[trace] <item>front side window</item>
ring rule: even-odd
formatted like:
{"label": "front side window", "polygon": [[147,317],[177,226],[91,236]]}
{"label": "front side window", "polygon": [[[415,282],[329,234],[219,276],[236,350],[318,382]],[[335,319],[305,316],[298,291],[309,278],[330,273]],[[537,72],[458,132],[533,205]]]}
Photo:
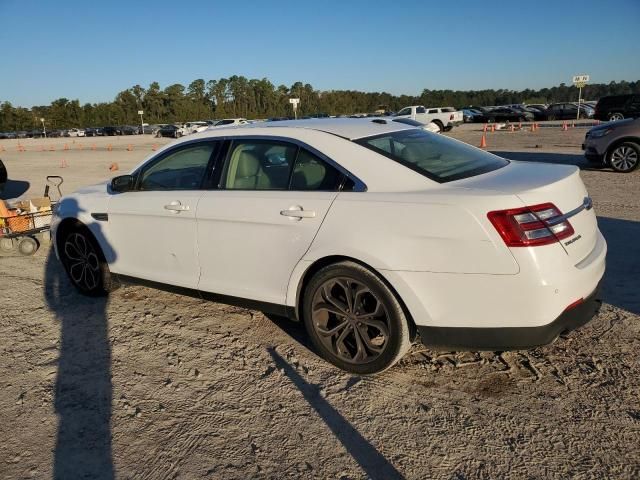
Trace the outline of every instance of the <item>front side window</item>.
{"label": "front side window", "polygon": [[256,140],[242,140],[233,143],[228,156],[228,160],[222,175],[222,186],[226,189],[251,190],[284,190],[288,188],[290,174],[294,163],[298,147],[287,143]]}
{"label": "front side window", "polygon": [[417,107],[416,109],[416,113],[421,114],[422,114],[426,113],[426,109],[423,107]]}
{"label": "front side window", "polygon": [[442,183],[462,179],[489,172],[506,166],[509,162],[506,160],[463,143],[438,135],[431,134],[420,129],[412,129],[393,132],[357,140],[357,143],[389,158],[431,179]]}
{"label": "front side window", "polygon": [[140,175],[138,186],[139,190],[151,191],[156,190],[195,190],[201,188],[206,173],[207,167],[216,147],[217,143],[207,142],[187,146],[176,151],[169,153],[158,161],[154,161],[150,166],[143,169]]}
{"label": "front side window", "polygon": [[397,115],[410,115],[411,113],[411,109],[409,108],[405,108],[399,111]]}

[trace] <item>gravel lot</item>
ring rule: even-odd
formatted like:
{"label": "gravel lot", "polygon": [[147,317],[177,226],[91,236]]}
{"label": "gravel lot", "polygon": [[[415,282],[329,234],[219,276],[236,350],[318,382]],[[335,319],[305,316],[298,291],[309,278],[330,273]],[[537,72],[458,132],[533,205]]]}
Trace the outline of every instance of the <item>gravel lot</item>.
{"label": "gravel lot", "polygon": [[[2,478],[231,478],[385,478],[437,479],[568,478],[639,478],[640,472],[640,171],[627,175],[589,168],[579,149],[586,128],[543,127],[537,132],[488,132],[488,149],[513,159],[578,165],[595,204],[601,229],[610,245],[602,311],[590,324],[547,347],[522,352],[468,353],[434,352],[418,345],[400,364],[381,376],[365,378],[346,374],[321,361],[309,348],[300,325],[266,317],[261,313],[193,299],[136,286],[121,287],[108,300],[83,298],[74,292],[45,244],[34,257],[0,256],[0,470]],[[107,169],[113,161],[125,172],[167,140],[137,137],[22,140],[25,152],[17,152],[17,140],[0,141],[0,154],[13,180],[8,189],[15,195],[41,196],[47,173],[65,176],[65,191],[115,175]],[[449,135],[478,146],[482,133],[478,125],[466,125]]]}

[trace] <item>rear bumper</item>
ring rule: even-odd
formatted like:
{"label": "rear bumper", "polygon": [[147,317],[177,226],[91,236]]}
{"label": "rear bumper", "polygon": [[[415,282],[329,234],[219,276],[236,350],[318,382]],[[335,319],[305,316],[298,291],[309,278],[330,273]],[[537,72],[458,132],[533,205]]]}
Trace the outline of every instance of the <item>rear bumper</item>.
{"label": "rear bumper", "polygon": [[473,350],[500,351],[528,349],[552,343],[559,335],[576,329],[590,321],[600,311],[601,301],[599,295],[600,284],[595,291],[576,306],[566,310],[552,322],[546,325],[531,327],[514,327],[492,328],[422,326],[417,326],[422,342],[428,346],[456,350]]}

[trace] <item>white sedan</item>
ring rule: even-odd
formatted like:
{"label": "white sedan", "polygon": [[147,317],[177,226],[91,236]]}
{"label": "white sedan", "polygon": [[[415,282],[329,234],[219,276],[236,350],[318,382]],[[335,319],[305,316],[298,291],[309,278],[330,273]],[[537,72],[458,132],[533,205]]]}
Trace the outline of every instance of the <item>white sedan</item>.
{"label": "white sedan", "polygon": [[591,202],[576,167],[506,160],[458,141],[394,121],[379,119],[319,119],[212,129],[174,142],[153,154],[130,173],[115,178],[109,183],[84,188],[61,200],[53,223],[54,247],[73,284],[86,295],[105,295],[123,279],[302,320],[318,354],[342,369],[359,374],[379,373],[402,358],[418,335],[425,345],[461,350],[523,349],[551,343],[562,333],[584,324],[598,311],[598,286],[605,270],[606,243],[599,230]]}

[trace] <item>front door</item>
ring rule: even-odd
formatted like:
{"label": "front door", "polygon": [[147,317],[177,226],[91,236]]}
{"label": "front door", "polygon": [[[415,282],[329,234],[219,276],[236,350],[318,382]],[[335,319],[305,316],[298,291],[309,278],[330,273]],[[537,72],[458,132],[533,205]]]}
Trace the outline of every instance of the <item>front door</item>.
{"label": "front door", "polygon": [[145,164],[136,174],[137,179],[134,191],[113,194],[108,208],[108,237],[116,258],[110,268],[115,273],[183,287],[196,288],[199,275],[199,267],[197,255],[197,237],[196,212],[202,193],[202,186],[210,171],[217,147],[217,142],[200,141],[181,145],[162,153]]}

